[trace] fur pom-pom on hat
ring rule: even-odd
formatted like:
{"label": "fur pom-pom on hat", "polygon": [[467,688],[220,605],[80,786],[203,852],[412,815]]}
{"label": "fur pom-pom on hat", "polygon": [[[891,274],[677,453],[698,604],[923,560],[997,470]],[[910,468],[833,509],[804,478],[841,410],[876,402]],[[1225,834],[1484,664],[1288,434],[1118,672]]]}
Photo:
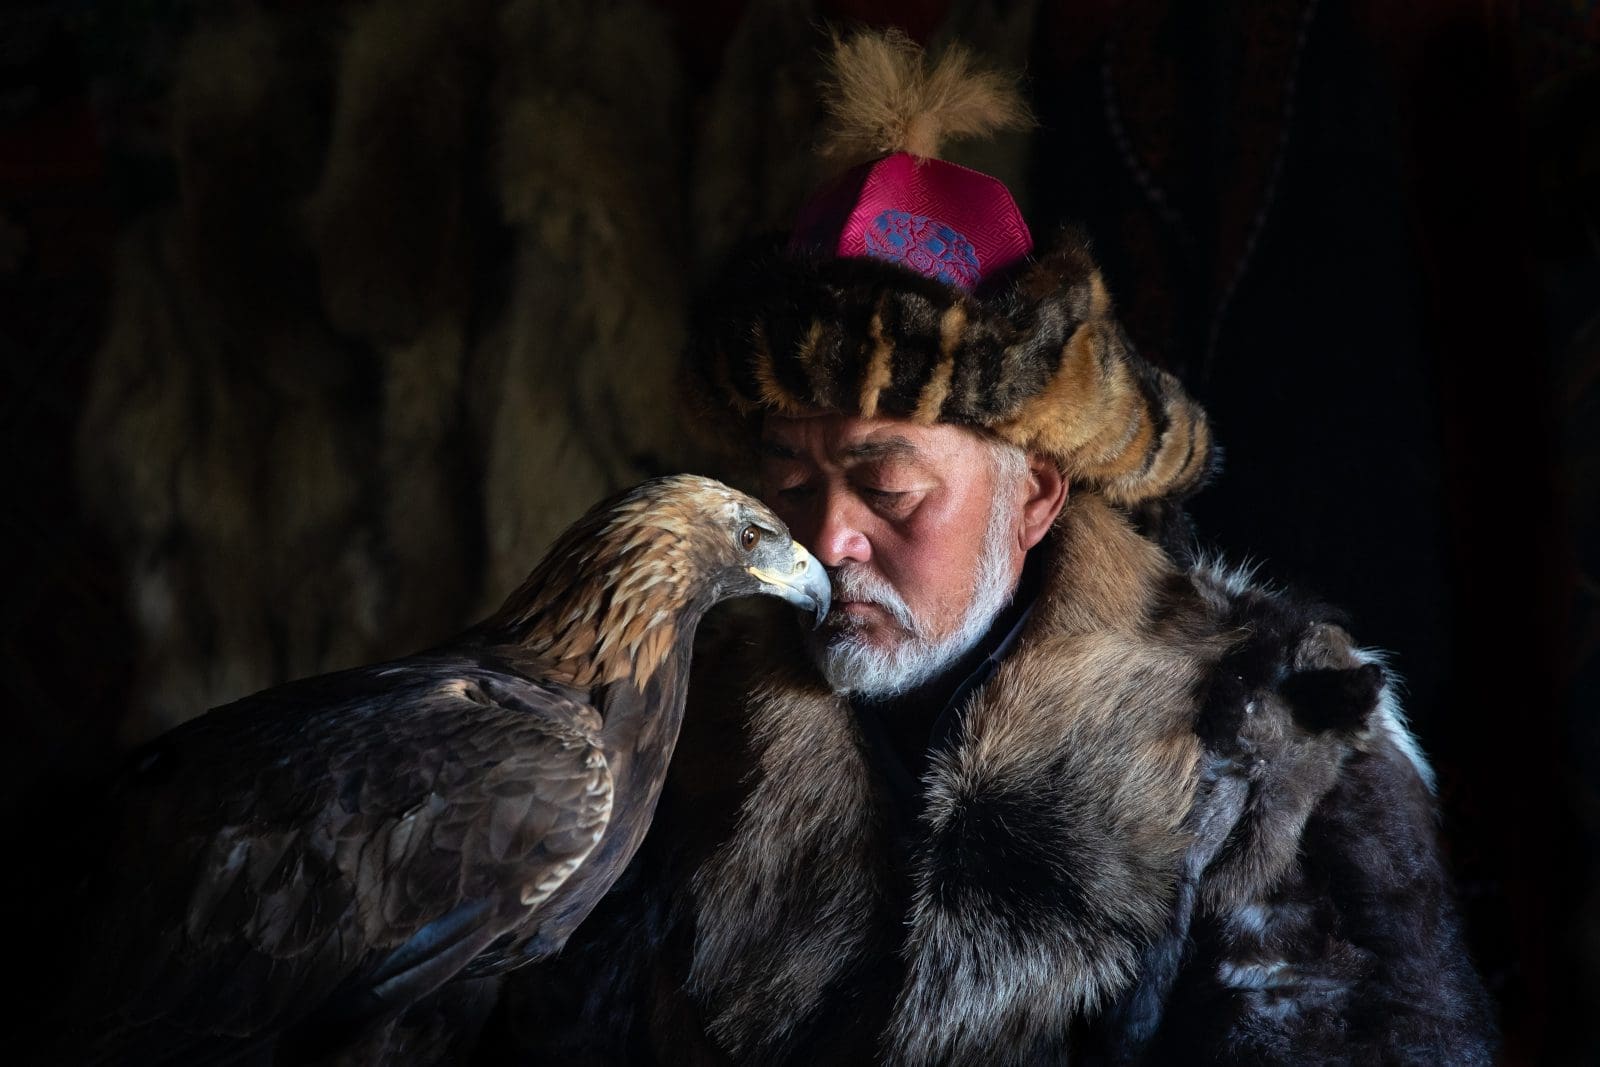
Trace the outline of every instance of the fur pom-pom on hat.
{"label": "fur pom-pom on hat", "polygon": [[825,185],[806,206],[786,247],[774,244],[737,258],[711,291],[713,298],[691,339],[685,382],[698,426],[740,454],[751,455],[761,416],[835,412],[962,425],[1052,458],[1076,484],[1122,506],[1184,497],[1201,487],[1212,468],[1213,451],[1207,418],[1176,378],[1143,360],[1128,342],[1086,240],[1070,231],[1039,257],[1010,193],[994,178],[932,158],[912,165],[910,147],[931,153],[942,135],[985,130],[1026,110],[1005,104],[1005,79],[977,71],[966,53],[953,49],[932,69],[912,42],[891,33],[840,42],[833,67],[834,152],[891,151]]}
{"label": "fur pom-pom on hat", "polygon": [[957,43],[947,48],[936,63],[929,64],[922,48],[898,30],[879,34],[859,34],[847,40],[835,39],[823,101],[832,119],[818,151],[823,157],[848,165],[901,151],[923,158],[937,158],[944,141],[1030,127],[1035,121],[1013,78],[999,72],[979,69],[969,51]]}

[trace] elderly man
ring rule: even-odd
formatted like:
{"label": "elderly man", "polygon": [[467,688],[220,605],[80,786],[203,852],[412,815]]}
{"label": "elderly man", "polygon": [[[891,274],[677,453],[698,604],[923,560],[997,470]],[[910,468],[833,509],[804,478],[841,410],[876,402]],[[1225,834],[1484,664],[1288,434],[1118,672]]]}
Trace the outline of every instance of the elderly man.
{"label": "elderly man", "polygon": [[[716,1063],[1356,1062],[1489,1063],[1494,1035],[1489,1006],[1462,944],[1434,836],[1430,771],[1401,720],[1386,670],[1321,607],[1296,602],[1191,554],[1180,504],[1210,473],[1206,419],[1177,382],[1130,352],[1088,251],[1070,236],[1037,256],[1009,193],[995,180],[935,159],[929,130],[963,123],[919,104],[889,123],[904,136],[817,194],[786,249],[761,254],[730,271],[696,340],[688,376],[699,422],[759,461],[763,496],[832,573],[836,605],[822,629],[802,635],[789,617],[736,626],[705,643],[672,782],[639,862],[553,965],[529,972],[506,999],[501,1020],[522,1049],[609,1062]],[[842,115],[894,94],[864,70],[891,70],[901,89],[972,74],[928,71],[901,41],[865,38],[841,48]]]}

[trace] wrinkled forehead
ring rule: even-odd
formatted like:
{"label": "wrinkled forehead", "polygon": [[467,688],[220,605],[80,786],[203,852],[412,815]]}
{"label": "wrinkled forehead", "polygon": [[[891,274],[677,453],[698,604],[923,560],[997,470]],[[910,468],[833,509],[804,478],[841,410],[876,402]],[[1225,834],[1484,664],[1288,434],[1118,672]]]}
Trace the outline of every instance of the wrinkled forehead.
{"label": "wrinkled forehead", "polygon": [[923,424],[901,419],[827,413],[803,416],[767,415],[761,427],[760,447],[763,461],[785,460],[844,465],[876,461],[899,461],[933,467],[963,463],[982,454],[987,445],[983,437],[973,430],[945,423]]}

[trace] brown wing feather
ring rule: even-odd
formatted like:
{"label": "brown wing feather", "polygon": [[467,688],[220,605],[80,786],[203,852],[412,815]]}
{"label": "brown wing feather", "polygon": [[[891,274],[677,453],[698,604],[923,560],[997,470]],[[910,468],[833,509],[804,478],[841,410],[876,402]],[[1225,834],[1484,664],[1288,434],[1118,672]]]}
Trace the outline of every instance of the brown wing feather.
{"label": "brown wing feather", "polygon": [[[326,1008],[330,997],[348,997],[399,951],[424,959],[435,949],[429,924],[473,901],[487,903],[474,936],[485,943],[506,934],[509,948],[538,926],[538,902],[579,868],[604,831],[612,800],[609,769],[595,739],[600,717],[569,692],[463,661],[435,660],[408,666],[353,671],[265,693],[199,719],[161,740],[120,792],[121,844],[103,878],[91,883],[87,903],[99,915],[86,942],[85,971],[92,976],[77,1003],[107,1009],[101,1029],[123,1045],[101,1051],[121,1057],[146,1046],[169,1056],[189,1047],[200,1057],[213,1043],[273,1032]],[[479,973],[510,962],[505,952],[472,964]]]}

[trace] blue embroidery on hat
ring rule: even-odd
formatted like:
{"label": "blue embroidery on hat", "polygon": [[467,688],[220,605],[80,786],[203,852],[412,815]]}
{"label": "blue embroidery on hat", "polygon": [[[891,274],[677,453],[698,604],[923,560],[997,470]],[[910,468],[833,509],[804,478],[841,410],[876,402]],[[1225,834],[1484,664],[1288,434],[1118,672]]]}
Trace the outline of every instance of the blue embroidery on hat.
{"label": "blue embroidery on hat", "polygon": [[878,215],[864,234],[864,245],[869,256],[903,264],[911,269],[944,282],[970,289],[980,280],[980,262],[971,242],[954,229],[934,219],[898,210],[886,210]]}

